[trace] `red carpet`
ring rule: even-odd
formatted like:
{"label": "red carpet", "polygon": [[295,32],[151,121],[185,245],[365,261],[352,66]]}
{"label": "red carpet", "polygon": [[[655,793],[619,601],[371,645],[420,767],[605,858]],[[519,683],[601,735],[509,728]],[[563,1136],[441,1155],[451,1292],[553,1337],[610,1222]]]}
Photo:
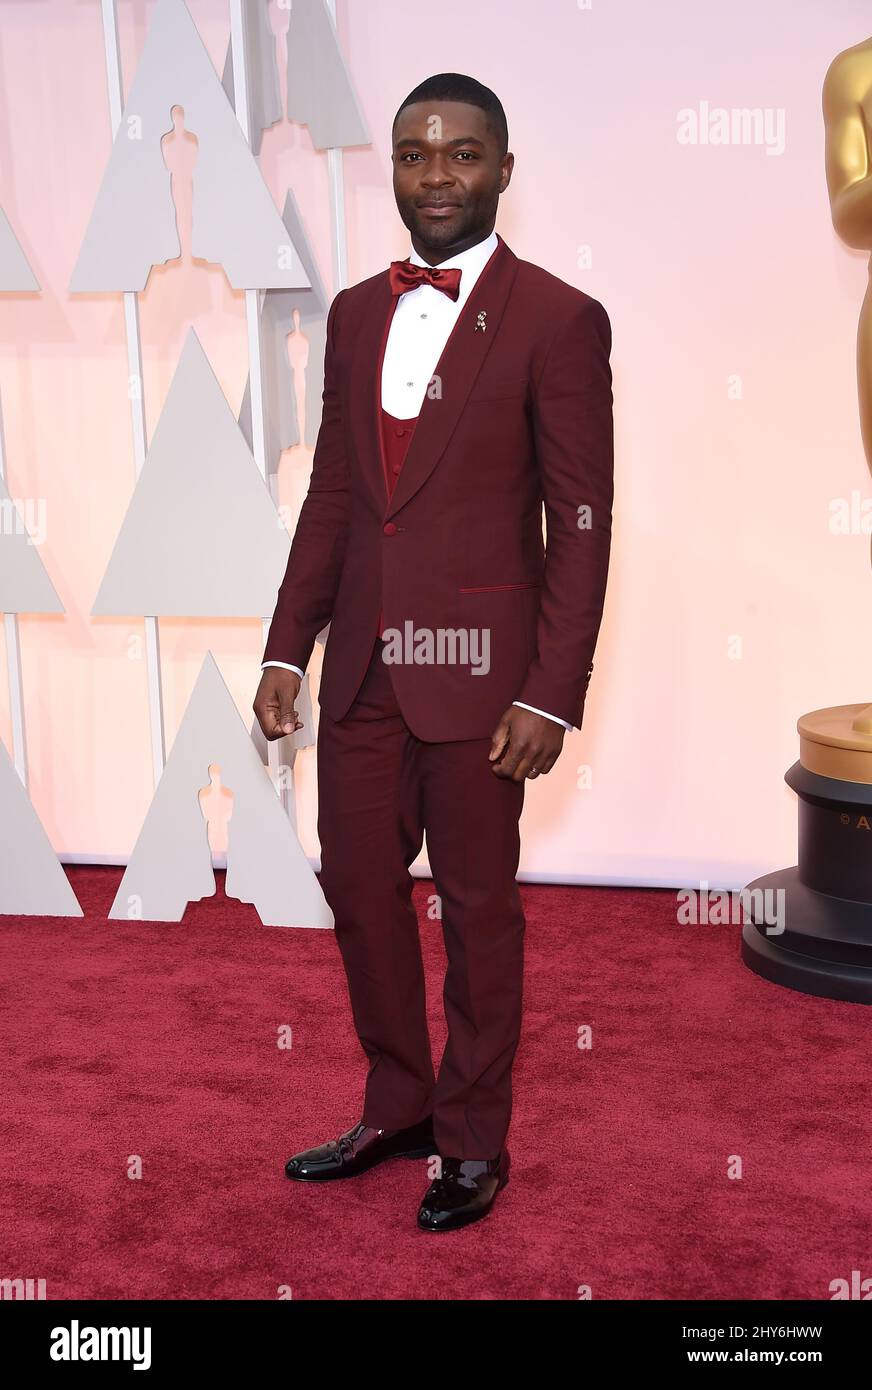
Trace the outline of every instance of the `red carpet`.
{"label": "red carpet", "polygon": [[[364,1064],[350,1021],[339,954],[332,933],[261,928],[253,909],[218,896],[189,908],[181,925],[107,922],[121,870],[73,867],[67,870],[87,916],[82,920],[0,918],[3,1084],[0,1277],[46,1278],[48,1298],[274,1299],[284,1284],[296,1299],[575,1299],[582,1284],[598,1299],[828,1298],[830,1280],[872,1274],[868,1009],[789,993],[752,975],[739,960],[739,927],[678,927],[672,892],[525,886],[528,925],[525,1027],[516,1067],[512,1178],[487,1221],[460,1233],[435,1237],[416,1230],[413,1217],[427,1181],[422,1163],[396,1161],[353,1181],[310,1189],[283,1178],[287,1155],[340,1132],[358,1119]],[[428,969],[434,1048],[442,1047],[440,928],[425,917],[429,881],[416,888]],[[593,1029],[592,1050],[577,1049],[578,1027]],[[142,1181],[126,1176],[131,1154],[142,1158]],[[294,1030],[290,1052],[276,1046],[283,1024]],[[730,1155],[740,1155],[744,1177],[728,1178]]]}

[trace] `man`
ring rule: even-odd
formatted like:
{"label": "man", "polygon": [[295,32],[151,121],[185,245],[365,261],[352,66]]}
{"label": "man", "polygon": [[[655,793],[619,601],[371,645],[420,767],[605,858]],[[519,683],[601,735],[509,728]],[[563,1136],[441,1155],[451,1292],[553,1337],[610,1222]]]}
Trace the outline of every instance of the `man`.
{"label": "man", "polygon": [[[295,700],[317,633],[330,621],[319,696],[318,773],[322,882],[345,966],[355,1026],[369,1063],[362,1119],[338,1139],[291,1157],[286,1175],[305,1182],[352,1177],[389,1158],[439,1155],[441,1171],[424,1194],[417,1221],[424,1230],[447,1231],[484,1217],[508,1179],[512,1068],[521,1022],[524,919],[516,879],[524,780],[548,774],[560,753],[565,731],[580,726],[606,588],[614,491],[609,318],[599,302],[515,255],[494,230],[497,206],[514,170],[504,111],[495,94],[470,77],[444,73],[420,84],[401,105],[393,126],[393,179],[398,211],[412,238],[411,257],[336,296],[328,318],[323,416],[310,479],[270,629],[254,709],[267,739],[294,732]],[[425,830],[448,958],[443,995],[449,1038],[435,1079],[426,1020],[423,971],[409,867],[420,851]]]}

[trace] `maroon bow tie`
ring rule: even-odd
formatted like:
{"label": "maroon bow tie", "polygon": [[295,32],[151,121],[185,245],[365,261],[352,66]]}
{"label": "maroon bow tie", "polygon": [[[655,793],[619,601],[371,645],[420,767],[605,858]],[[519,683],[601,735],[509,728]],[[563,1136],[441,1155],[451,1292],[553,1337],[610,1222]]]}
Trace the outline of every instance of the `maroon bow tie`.
{"label": "maroon bow tie", "polygon": [[406,261],[392,261],[389,270],[391,294],[397,296],[426,283],[443,292],[455,301],[458,299],[460,282],[462,272],[459,268],[443,269],[439,267],[422,266]]}

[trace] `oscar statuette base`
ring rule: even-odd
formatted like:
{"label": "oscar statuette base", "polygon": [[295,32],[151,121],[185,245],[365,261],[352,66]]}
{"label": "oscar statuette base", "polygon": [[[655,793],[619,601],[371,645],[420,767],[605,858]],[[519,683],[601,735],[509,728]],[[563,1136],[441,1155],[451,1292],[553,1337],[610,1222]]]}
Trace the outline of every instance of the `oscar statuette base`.
{"label": "oscar statuette base", "polygon": [[[744,964],[769,981],[806,994],[872,1005],[872,738],[867,731],[868,707],[857,705],[816,711],[799,719],[800,757],[784,777],[799,799],[798,866],[762,876],[746,886],[747,907],[741,950]],[[777,916],[759,906],[767,901],[781,904]],[[773,921],[784,929],[773,931]]]}

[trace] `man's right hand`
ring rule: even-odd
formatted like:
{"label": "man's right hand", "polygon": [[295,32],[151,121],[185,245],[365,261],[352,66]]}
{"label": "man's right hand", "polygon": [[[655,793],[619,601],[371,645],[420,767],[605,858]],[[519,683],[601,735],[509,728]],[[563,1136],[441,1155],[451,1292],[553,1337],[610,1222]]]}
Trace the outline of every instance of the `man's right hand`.
{"label": "man's right hand", "polygon": [[295,702],[300,690],[301,681],[298,675],[281,667],[267,667],[264,671],[253,704],[253,709],[265,738],[272,741],[293,733],[303,727],[295,708]]}

